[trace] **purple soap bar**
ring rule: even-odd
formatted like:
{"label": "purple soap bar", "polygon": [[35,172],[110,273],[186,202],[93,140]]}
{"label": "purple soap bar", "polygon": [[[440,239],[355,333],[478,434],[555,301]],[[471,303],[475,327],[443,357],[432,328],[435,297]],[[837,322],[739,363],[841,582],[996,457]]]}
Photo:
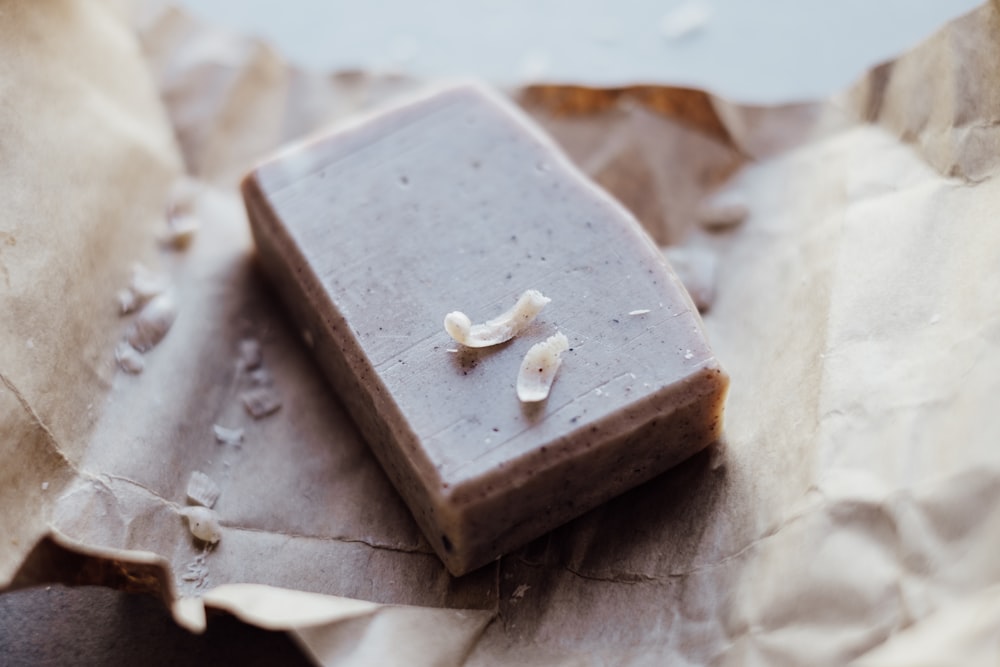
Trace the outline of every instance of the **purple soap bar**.
{"label": "purple soap bar", "polygon": [[[248,175],[242,188],[261,263],[312,348],[312,352],[439,556],[455,576],[477,568],[691,456],[720,437],[728,379],[708,346],[697,310],[659,251],[630,214],[571,165],[557,147],[506,101],[479,86],[465,85],[440,91],[278,155]],[[480,349],[463,348],[450,338],[441,324],[448,311],[461,310],[480,323],[507,310],[525,289],[537,289],[552,300],[529,327],[508,343]],[[559,331],[568,337],[569,345],[547,401],[521,404],[514,388],[527,349]]]}

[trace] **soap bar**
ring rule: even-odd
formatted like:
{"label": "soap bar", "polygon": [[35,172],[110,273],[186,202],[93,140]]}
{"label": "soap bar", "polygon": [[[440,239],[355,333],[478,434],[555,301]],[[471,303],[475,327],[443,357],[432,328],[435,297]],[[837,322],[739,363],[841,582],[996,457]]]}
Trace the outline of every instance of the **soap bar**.
{"label": "soap bar", "polygon": [[[487,88],[468,84],[444,89],[286,151],[252,171],[241,185],[259,259],[329,380],[440,558],[454,576],[473,570],[682,461],[719,438],[728,379],[708,346],[697,309],[653,242],[624,208],[593,184],[518,110]],[[458,309],[479,323],[506,311],[525,289],[537,289],[552,300],[532,323],[510,342],[477,350],[457,345],[443,329],[444,315]],[[570,341],[548,399],[539,403],[520,403],[514,386],[527,349],[560,330]]]}

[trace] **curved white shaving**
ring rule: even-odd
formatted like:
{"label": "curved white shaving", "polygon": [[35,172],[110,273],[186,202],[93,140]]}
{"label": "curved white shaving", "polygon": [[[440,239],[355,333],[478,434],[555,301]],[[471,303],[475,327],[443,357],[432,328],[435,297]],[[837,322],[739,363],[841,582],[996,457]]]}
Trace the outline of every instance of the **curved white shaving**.
{"label": "curved white shaving", "polygon": [[545,400],[548,396],[556,374],[561,364],[561,354],[569,348],[569,343],[567,338],[562,332],[558,332],[546,340],[531,347],[522,361],[517,381],[517,396],[523,402],[536,402]]}
{"label": "curved white shaving", "polygon": [[519,333],[531,323],[542,309],[551,299],[546,297],[536,290],[525,290],[513,307],[499,316],[484,323],[473,325],[468,316],[458,310],[447,314],[444,321],[444,326],[449,335],[460,344],[473,348],[487,347],[508,341]]}

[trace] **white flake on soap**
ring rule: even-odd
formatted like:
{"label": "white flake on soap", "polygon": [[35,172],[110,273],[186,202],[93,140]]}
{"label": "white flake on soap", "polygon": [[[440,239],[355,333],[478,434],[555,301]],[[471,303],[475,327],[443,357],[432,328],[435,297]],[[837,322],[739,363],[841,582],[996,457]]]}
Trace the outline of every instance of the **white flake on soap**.
{"label": "white flake on soap", "polygon": [[544,341],[536,344],[530,348],[524,358],[520,367],[516,386],[518,398],[523,402],[539,402],[545,400],[548,396],[558,370],[562,362],[560,355],[569,348],[569,341],[563,333],[558,332]]}
{"label": "white flake on soap", "polygon": [[467,347],[476,348],[488,347],[506,342],[517,335],[530,324],[551,300],[536,290],[530,289],[524,292],[512,307],[500,315],[482,324],[473,325],[469,317],[464,312],[454,311],[447,314],[444,321],[444,329],[455,341]]}

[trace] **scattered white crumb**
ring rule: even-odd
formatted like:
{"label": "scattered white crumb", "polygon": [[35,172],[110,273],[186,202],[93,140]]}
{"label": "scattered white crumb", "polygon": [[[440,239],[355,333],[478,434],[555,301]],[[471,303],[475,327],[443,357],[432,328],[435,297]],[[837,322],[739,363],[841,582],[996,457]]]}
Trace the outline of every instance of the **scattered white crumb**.
{"label": "scattered white crumb", "polygon": [[198,539],[211,544],[217,543],[221,538],[221,528],[218,515],[214,510],[201,506],[181,508],[180,514],[187,518],[191,534]]}
{"label": "scattered white crumb", "polygon": [[446,350],[445,351],[449,353],[457,353],[460,351],[456,348],[446,348]]}
{"label": "scattered white crumb", "polygon": [[531,347],[526,354],[520,367],[517,382],[517,394],[520,401],[525,402],[537,402],[545,400],[548,396],[557,372],[561,364],[561,354],[569,348],[569,341],[563,333],[558,332],[546,340]]}
{"label": "scattered white crumb", "polygon": [[182,176],[173,183],[168,193],[165,207],[168,219],[190,215],[195,212],[197,199],[204,189],[201,183],[197,180],[187,176]]}
{"label": "scattered white crumb", "polygon": [[198,220],[193,216],[189,214],[184,214],[168,217],[166,229],[161,236],[160,240],[163,244],[176,250],[184,250],[191,244],[199,228]]}
{"label": "scattered white crumb", "polygon": [[122,315],[128,314],[134,312],[139,305],[139,301],[132,290],[126,288],[118,291],[116,298],[118,304],[119,312]]}
{"label": "scattered white crumb", "polygon": [[713,471],[720,469],[725,465],[727,449],[726,445],[721,440],[709,445],[709,468]]}
{"label": "scattered white crumb", "polygon": [[208,568],[206,562],[207,547],[206,550],[197,556],[191,561],[186,564],[185,570],[181,575],[182,580],[188,582],[194,582],[198,588],[202,588],[207,584],[208,574]]}
{"label": "scattered white crumb", "polygon": [[155,297],[144,306],[126,333],[126,339],[138,352],[145,352],[151,349],[161,341],[167,333],[176,319],[177,311],[175,303],[170,293],[164,293]]}
{"label": "scattered white crumb", "polygon": [[241,400],[247,412],[255,419],[260,419],[274,413],[281,408],[282,403],[276,392],[271,387],[257,387],[243,392],[241,395]]}
{"label": "scattered white crumb", "polygon": [[256,387],[269,387],[273,385],[273,377],[266,367],[261,366],[249,372],[247,375],[252,385]]}
{"label": "scattered white crumb", "polygon": [[41,483],[41,490],[43,491],[47,491],[49,487],[49,481],[45,481]]}
{"label": "scattered white crumb", "polygon": [[636,316],[643,315],[650,313],[652,311],[649,309],[639,309],[633,310],[628,312],[628,315],[632,316]]}
{"label": "scattered white crumb", "polygon": [[512,307],[497,317],[482,324],[472,324],[470,318],[462,312],[454,311],[447,314],[444,321],[444,329],[455,341],[467,347],[478,348],[491,346],[506,342],[514,337],[530,324],[551,300],[536,290],[530,289],[523,293]]}
{"label": "scattered white crumb", "polygon": [[519,584],[511,595],[511,600],[514,601],[522,599],[526,593],[530,588],[530,586],[526,584]]}
{"label": "scattered white crumb", "polygon": [[728,203],[719,203],[708,201],[699,206],[697,213],[698,220],[703,227],[710,230],[722,230],[734,227],[743,222],[749,215],[749,210],[747,206],[741,203],[734,202]]}
{"label": "scattered white crumb", "polygon": [[674,246],[664,249],[664,255],[689,293],[696,307],[703,312],[709,309],[714,301],[717,267],[717,258],[715,253],[709,249],[697,246]]}
{"label": "scattered white crumb", "polygon": [[186,494],[188,499],[193,503],[209,508],[213,508],[221,493],[220,489],[208,475],[199,471],[193,471],[189,479]]}
{"label": "scattered white crumb", "polygon": [[242,443],[244,435],[244,430],[240,428],[228,428],[214,423],[213,430],[216,441],[221,444],[232,445],[238,445]]}
{"label": "scattered white crumb", "polygon": [[662,35],[668,39],[675,40],[688,36],[702,30],[708,25],[713,13],[712,8],[702,0],[692,0],[674,8],[665,14],[660,21],[660,30]]}
{"label": "scattered white crumb", "polygon": [[259,341],[253,338],[248,338],[239,341],[239,357],[242,368],[246,370],[251,370],[256,369],[262,365],[262,350]]}
{"label": "scattered white crumb", "polygon": [[138,374],[144,371],[145,362],[140,353],[127,341],[122,341],[116,346],[115,353],[115,359],[121,369],[130,374]]}
{"label": "scattered white crumb", "polygon": [[137,300],[139,305],[155,297],[164,293],[168,288],[169,284],[165,276],[152,271],[140,263],[135,263],[133,266],[131,280],[128,288]]}
{"label": "scattered white crumb", "polygon": [[694,355],[693,353],[690,349],[686,349],[683,356],[685,360],[689,360],[693,359]]}

